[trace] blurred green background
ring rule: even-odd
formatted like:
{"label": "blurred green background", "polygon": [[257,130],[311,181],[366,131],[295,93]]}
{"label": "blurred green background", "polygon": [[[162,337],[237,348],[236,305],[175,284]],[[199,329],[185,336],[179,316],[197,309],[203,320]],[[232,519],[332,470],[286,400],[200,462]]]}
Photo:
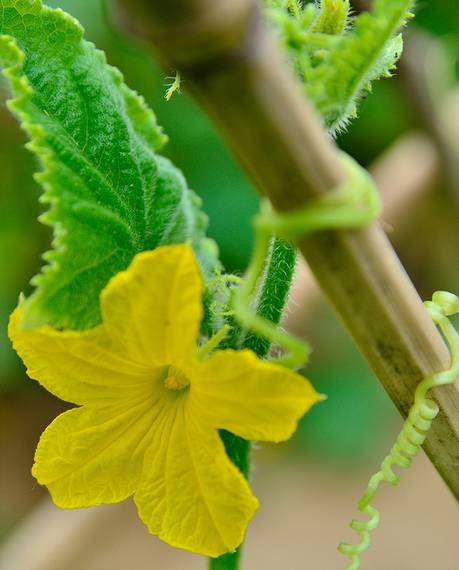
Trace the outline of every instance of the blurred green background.
{"label": "blurred green background", "polygon": [[[8,316],[16,304],[20,291],[28,291],[30,279],[40,268],[40,257],[50,244],[50,231],[36,221],[42,207],[37,203],[40,191],[32,176],[38,167],[33,156],[24,148],[25,136],[3,105],[8,91],[0,81],[0,453],[2,465],[0,475],[0,532],[6,537],[41,495],[38,491],[31,492],[29,473],[34,446],[41,430],[63,406],[27,379],[21,364],[11,349],[6,334]],[[185,174],[190,186],[200,194],[210,220],[209,233],[218,243],[227,270],[239,272],[244,269],[251,247],[252,234],[250,220],[257,209],[258,198],[250,183],[231,157],[209,121],[187,96],[185,83],[182,95],[175,95],[169,103],[163,98],[169,79],[154,64],[144,49],[114,28],[101,1],[56,0],[47,2],[50,6],[60,7],[74,15],[86,27],[87,37],[107,53],[108,61],[122,71],[129,86],[144,95],[170,138],[165,152]],[[376,462],[399,428],[400,421],[392,405],[326,303],[316,303],[308,311],[304,329],[315,350],[308,374],[320,391],[328,394],[327,402],[313,410],[303,421],[294,440],[276,453],[307,466],[313,465],[345,475]],[[459,291],[457,203],[440,178],[429,193],[415,203],[415,210],[406,212],[390,235],[421,294],[427,298],[436,287]],[[407,132],[420,131],[431,137],[409,91],[413,86],[402,72],[392,79],[377,82],[373,93],[361,104],[359,116],[337,142],[364,165],[370,164],[384,151]],[[414,27],[427,34],[428,52],[436,54],[424,67],[442,96],[458,88],[459,4],[454,0],[419,3]]]}

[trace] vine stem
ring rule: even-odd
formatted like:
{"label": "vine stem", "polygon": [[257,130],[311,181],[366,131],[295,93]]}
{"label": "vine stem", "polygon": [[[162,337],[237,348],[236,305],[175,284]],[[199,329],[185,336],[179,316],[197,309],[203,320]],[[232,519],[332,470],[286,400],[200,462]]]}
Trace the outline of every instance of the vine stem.
{"label": "vine stem", "polygon": [[[279,323],[285,306],[292,281],[296,262],[296,249],[284,240],[273,238],[266,258],[262,280],[254,297],[257,315],[275,324]],[[251,443],[222,429],[220,433],[229,457],[248,480],[250,473],[250,455]],[[270,341],[249,331],[239,330],[239,334],[235,335],[225,347],[230,348],[247,348],[252,350],[261,358],[267,357],[270,347]],[[240,565],[242,544],[239,548],[218,558],[209,560],[209,570],[238,570]]]}
{"label": "vine stem", "polygon": [[[312,199],[339,186],[346,178],[335,146],[312,108],[308,103],[265,27],[256,0],[170,0],[166,2],[152,2],[148,0],[117,0],[124,11],[128,25],[155,48],[167,68],[180,71],[187,87],[218,125],[232,150],[262,195],[269,198],[275,209],[281,212],[300,209]],[[417,384],[426,376],[449,367],[449,352],[379,224],[374,222],[361,231],[328,231],[301,239],[299,247],[319,283],[403,417],[407,416]],[[441,411],[424,444],[425,451],[455,496],[459,498],[459,392],[453,384],[431,392]]]}

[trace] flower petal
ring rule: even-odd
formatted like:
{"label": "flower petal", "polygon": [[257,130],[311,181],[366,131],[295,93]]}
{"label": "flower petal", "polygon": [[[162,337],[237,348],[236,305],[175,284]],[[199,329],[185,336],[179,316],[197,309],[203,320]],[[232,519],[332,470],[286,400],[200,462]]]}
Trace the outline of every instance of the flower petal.
{"label": "flower petal", "polygon": [[98,409],[75,408],[60,415],[49,425],[42,435],[36,451],[32,473],[39,483],[47,486],[55,504],[62,508],[77,508],[121,501],[133,494],[139,482],[145,451],[149,445],[152,437],[151,429],[155,419],[163,410],[160,403],[150,400],[130,407]]}
{"label": "flower petal", "polygon": [[294,433],[298,421],[312,405],[321,399],[308,380],[296,373],[281,366],[258,359],[252,351],[246,350],[238,351],[225,350],[217,352],[208,360],[196,366],[191,379],[191,404],[197,414],[206,419],[214,428],[223,428],[246,439],[272,441],[276,442],[286,440]]}
{"label": "flower petal", "polygon": [[191,415],[187,405],[184,403],[176,409],[176,416],[169,416],[155,433],[155,437],[146,456],[141,482],[134,498],[141,518],[151,532],[173,546],[209,556],[217,556],[234,549],[242,542],[247,525],[258,506],[258,502],[251,492],[248,483],[228,458],[217,432],[201,425],[195,416]]}
{"label": "flower petal", "polygon": [[202,278],[190,245],[163,246],[155,250],[138,254],[126,271],[118,273],[109,283],[101,296],[101,307],[104,325],[108,334],[119,342],[121,347],[135,360],[145,364],[179,364],[185,360],[189,360],[195,350],[202,314]]}
{"label": "flower petal", "polygon": [[102,326],[84,332],[66,331],[61,332],[46,326],[30,330],[20,328],[21,309],[19,306],[11,316],[9,326],[9,335],[15,349],[26,365],[29,377],[38,381],[49,391],[61,399],[80,405],[89,404],[93,406],[106,406],[112,401],[126,400],[142,393],[149,394],[154,376],[154,371],[137,365],[125,359],[107,336]]}

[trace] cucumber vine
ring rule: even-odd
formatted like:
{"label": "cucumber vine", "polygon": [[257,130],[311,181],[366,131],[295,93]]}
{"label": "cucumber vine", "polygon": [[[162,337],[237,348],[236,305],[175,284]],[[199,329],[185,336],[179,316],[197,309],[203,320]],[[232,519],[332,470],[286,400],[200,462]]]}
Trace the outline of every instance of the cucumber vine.
{"label": "cucumber vine", "polygon": [[[52,249],[44,255],[45,267],[32,281],[35,288],[30,297],[21,301],[21,330],[58,336],[62,331],[72,337],[101,325],[100,295],[112,278],[125,271],[139,254],[166,246],[189,243],[192,258],[197,260],[204,283],[203,299],[204,315],[200,330],[198,362],[202,365],[212,353],[228,349],[233,355],[244,349],[253,364],[306,382],[287,368],[300,368],[308,361],[309,346],[281,330],[279,324],[293,278],[296,261],[296,242],[316,232],[363,227],[380,213],[380,198],[371,177],[349,155],[339,154],[346,180],[330,193],[288,214],[275,213],[266,200],[254,221],[255,245],[245,278],[224,274],[216,245],[206,237],[207,219],[196,194],[189,189],[182,173],[160,153],[167,139],[142,97],[127,87],[120,72],[108,64],[103,53],[85,39],[81,25],[64,11],[48,8],[39,0],[0,0],[0,65],[14,95],[8,104],[31,140],[27,146],[37,156],[42,170],[35,177],[44,190],[41,199],[47,208],[40,220],[53,228]],[[371,10],[354,16],[348,0],[321,0],[313,3],[296,0],[264,0],[264,17],[276,36],[306,98],[313,103],[331,137],[343,129],[356,117],[359,101],[371,91],[372,81],[391,75],[403,49],[401,30],[413,14],[414,0],[374,0]],[[397,441],[371,480],[357,507],[369,520],[350,523],[361,539],[356,545],[341,544],[338,549],[350,559],[347,570],[356,570],[380,518],[372,502],[381,483],[398,484],[393,466],[408,467],[422,444],[439,408],[426,394],[432,388],[451,383],[459,373],[459,337],[448,317],[459,312],[459,298],[445,292],[437,292],[425,306],[451,348],[451,369],[425,378],[417,387],[412,408]],[[250,472],[250,442],[223,429],[219,432],[233,471],[244,489]],[[240,540],[228,548],[201,550],[210,555],[226,553],[210,561],[211,570],[237,570],[240,560]],[[181,74],[177,72],[165,95],[167,100],[181,89]],[[271,346],[281,349],[281,356],[272,356]]]}

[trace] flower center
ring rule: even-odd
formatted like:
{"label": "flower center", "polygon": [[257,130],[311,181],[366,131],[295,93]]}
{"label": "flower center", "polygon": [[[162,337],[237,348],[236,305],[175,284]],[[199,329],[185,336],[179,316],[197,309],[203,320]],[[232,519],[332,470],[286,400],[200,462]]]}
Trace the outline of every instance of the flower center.
{"label": "flower center", "polygon": [[171,365],[168,370],[167,376],[164,382],[166,388],[173,390],[181,390],[187,387],[190,383],[190,382],[186,375],[178,368],[173,365]]}

